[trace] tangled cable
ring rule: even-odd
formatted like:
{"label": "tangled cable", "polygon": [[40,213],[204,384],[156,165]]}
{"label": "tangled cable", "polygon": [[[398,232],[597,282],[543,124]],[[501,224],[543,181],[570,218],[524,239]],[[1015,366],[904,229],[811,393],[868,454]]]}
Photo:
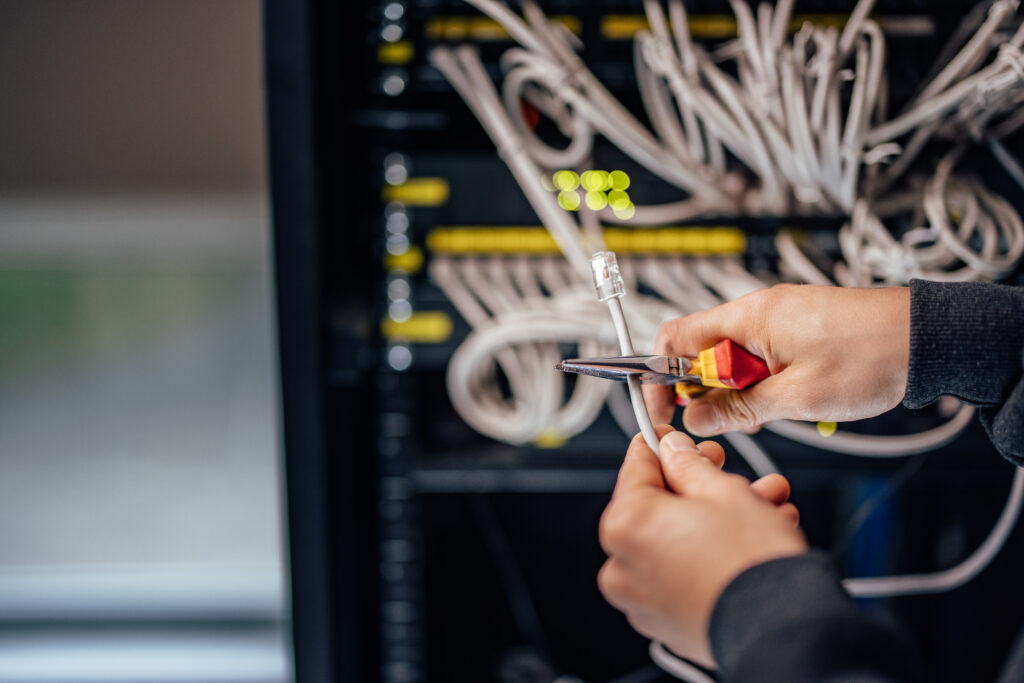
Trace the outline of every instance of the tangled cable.
{"label": "tangled cable", "polygon": [[[929,140],[968,135],[994,143],[1024,122],[1024,117],[1010,111],[1024,98],[1020,50],[1024,27],[996,49],[991,43],[1017,11],[1015,0],[999,0],[967,17],[959,33],[971,36],[897,117],[886,120],[885,36],[871,17],[872,0],[860,0],[842,30],[807,23],[787,38],[793,0],[759,5],[756,15],[741,0],[732,0],[739,36],[712,53],[692,42],[682,1],[668,0],[668,15],[657,0],[644,0],[650,30],[638,32],[635,44],[637,82],[653,131],[647,128],[609,93],[577,55],[578,39],[562,25],[548,20],[533,1],[524,1],[522,18],[496,0],[467,0],[501,24],[519,44],[501,58],[506,73],[500,96],[472,47],[434,48],[429,57],[473,110],[545,226],[552,233],[575,274],[564,283],[568,291],[589,281],[588,254],[604,249],[601,222],[624,222],[608,208],[595,213],[582,206],[576,217],[561,207],[544,182],[554,168],[587,168],[597,133],[685,194],[677,203],[637,207],[630,224],[660,224],[708,214],[825,213],[850,217],[838,233],[842,258],[827,272],[807,256],[793,235],[783,232],[776,239],[781,272],[796,281],[849,286],[903,284],[916,277],[940,280],[998,279],[1014,269],[1024,252],[1024,225],[1013,207],[975,179],[955,176],[954,167],[963,150],[960,143],[943,157],[931,178],[910,177],[898,191],[889,193]],[[572,436],[597,416],[602,395],[621,424],[627,421],[620,396],[582,381],[567,400],[549,376],[547,360],[558,342],[608,346],[608,331],[583,291],[571,295],[546,287],[497,297],[487,278],[507,279],[495,260],[486,269],[467,263],[437,265],[434,277],[454,300],[493,299],[483,312],[455,304],[476,329],[450,365],[448,384],[456,409],[480,432],[513,443],[526,443],[547,435]],[[769,284],[747,272],[738,260],[672,262],[652,258],[623,263],[658,298],[630,296],[626,308],[642,348],[650,343],[661,320],[709,307]],[[811,427],[786,422],[772,427],[781,434],[826,449],[868,455],[895,456],[934,448],[954,437],[967,422],[972,409],[965,407],[947,424],[918,436],[894,437],[841,434],[825,440]],[[570,141],[560,150],[541,141],[524,121],[523,100],[551,118]],[[511,390],[507,397],[488,389],[496,362]],[[883,221],[903,222],[911,227],[895,235]],[[531,351],[514,348],[513,337]]]}
{"label": "tangled cable", "polygon": [[[1024,252],[1024,224],[1015,209],[976,178],[955,171],[969,143],[984,145],[1023,189],[1024,170],[999,141],[1024,124],[1024,25],[1016,18],[1017,0],[998,0],[967,14],[932,75],[900,113],[890,117],[885,38],[871,14],[874,0],[859,0],[842,29],[806,23],[789,36],[793,0],[759,4],[755,13],[743,0],[730,0],[738,24],[737,38],[710,52],[692,40],[682,0],[643,2],[650,29],[638,32],[633,49],[638,88],[651,128],[646,127],[604,87],[578,56],[579,40],[561,24],[548,20],[533,0],[522,0],[522,17],[497,0],[466,0],[503,26],[518,44],[501,57],[505,74],[499,95],[473,47],[434,47],[429,58],[473,111],[569,264],[549,258],[433,258],[430,275],[474,329],[448,364],[448,390],[457,412],[479,432],[515,444],[564,439],[585,430],[605,404],[627,434],[638,429],[628,397],[605,382],[581,376],[571,388],[551,367],[566,345],[577,345],[581,356],[615,353],[617,332],[590,287],[589,254],[604,250],[601,224],[663,225],[702,216],[781,215],[838,216],[846,221],[837,234],[841,258],[830,264],[810,257],[792,234],[780,231],[775,241],[781,275],[792,281],[848,286],[900,285],[914,278],[952,281],[1000,279],[1015,270]],[[716,305],[773,283],[747,271],[738,258],[673,258],[636,256],[619,259],[629,296],[621,302],[639,352],[649,351],[662,321]],[[681,193],[677,202],[638,206],[627,219],[611,209],[565,211],[545,183],[555,169],[589,169],[598,134]],[[916,434],[878,436],[839,432],[826,439],[812,425],[782,420],[765,426],[782,436],[826,450],[870,457],[897,457],[933,450],[953,440],[970,422],[974,409],[962,405],[944,424]],[[857,596],[882,596],[948,590],[969,581],[994,557],[1012,529],[1024,501],[1024,473],[1017,471],[1001,519],[979,549],[956,567],[935,574],[849,579],[846,585]],[[775,470],[774,464],[754,439],[741,433],[725,436],[759,476]],[[540,140],[524,117],[524,101],[552,121],[568,142],[560,149]],[[693,681],[704,675],[652,650],[658,664]],[[930,145],[943,150],[938,164],[922,173],[914,164]]]}

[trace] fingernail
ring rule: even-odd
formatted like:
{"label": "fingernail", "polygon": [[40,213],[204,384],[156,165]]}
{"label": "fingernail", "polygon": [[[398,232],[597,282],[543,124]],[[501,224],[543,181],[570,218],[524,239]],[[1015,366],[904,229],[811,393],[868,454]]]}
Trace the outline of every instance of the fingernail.
{"label": "fingernail", "polygon": [[696,450],[695,446],[690,438],[683,433],[678,431],[671,431],[661,438],[661,443],[673,452],[688,451],[692,452]]}
{"label": "fingernail", "polygon": [[695,434],[702,435],[711,435],[716,433],[720,430],[722,423],[719,412],[714,405],[706,402],[700,402],[690,407],[684,414],[684,424],[687,430]]}

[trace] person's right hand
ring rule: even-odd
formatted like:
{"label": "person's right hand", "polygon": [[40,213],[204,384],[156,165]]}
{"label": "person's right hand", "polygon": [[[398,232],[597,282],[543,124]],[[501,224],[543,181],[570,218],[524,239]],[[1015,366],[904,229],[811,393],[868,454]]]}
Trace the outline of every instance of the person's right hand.
{"label": "person's right hand", "polygon": [[[840,422],[873,417],[898,405],[906,392],[909,357],[910,293],[908,288],[865,289],[796,285],[782,285],[755,292],[715,308],[666,322],[659,330],[654,354],[695,357],[699,351],[727,338],[765,360],[773,375],[744,390],[713,389],[691,401],[684,410],[683,423],[688,431],[704,437],[737,430],[752,430],[769,421],[787,419]],[[645,400],[654,422],[670,422],[674,406],[674,387],[644,385]]]}

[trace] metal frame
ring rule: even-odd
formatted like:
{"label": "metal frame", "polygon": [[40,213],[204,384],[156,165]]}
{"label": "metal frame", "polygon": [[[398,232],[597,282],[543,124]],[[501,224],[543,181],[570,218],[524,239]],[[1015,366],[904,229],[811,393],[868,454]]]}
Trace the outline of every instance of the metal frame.
{"label": "metal frame", "polygon": [[[360,218],[339,222],[337,202],[330,202],[331,189],[343,186],[347,175],[358,186],[358,173],[346,167],[344,159],[363,161],[351,145],[358,144],[345,126],[324,125],[324,121],[341,120],[352,105],[341,98],[346,80],[356,82],[362,71],[357,67],[340,69],[358,41],[335,32],[348,24],[358,32],[358,22],[343,22],[344,4],[311,0],[264,0],[265,71],[269,137],[268,141],[279,342],[290,563],[291,611],[296,680],[302,683],[374,681],[377,677],[375,634],[361,627],[375,621],[372,547],[366,544],[372,532],[373,502],[359,482],[371,480],[374,438],[367,425],[372,423],[372,353],[376,339],[349,336],[337,354],[337,310],[360,310],[369,318],[371,272],[369,229],[359,230]],[[322,263],[341,231],[353,255],[353,267],[327,270]],[[332,435],[346,435],[345,443],[331,443]]]}

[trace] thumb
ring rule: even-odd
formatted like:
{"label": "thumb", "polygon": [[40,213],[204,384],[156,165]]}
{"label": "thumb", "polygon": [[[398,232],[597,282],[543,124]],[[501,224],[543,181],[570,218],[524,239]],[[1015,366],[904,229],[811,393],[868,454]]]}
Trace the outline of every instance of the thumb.
{"label": "thumb", "polygon": [[669,488],[678,494],[685,496],[698,496],[714,486],[716,479],[725,476],[712,461],[703,455],[688,435],[678,431],[670,431],[662,436],[659,446],[659,455],[664,479]]}
{"label": "thumb", "polygon": [[733,431],[752,429],[762,424],[785,416],[787,402],[784,397],[789,395],[790,378],[781,373],[767,378],[744,390],[714,389],[692,400],[685,410],[683,416],[683,423],[688,432],[701,436],[711,436]]}

